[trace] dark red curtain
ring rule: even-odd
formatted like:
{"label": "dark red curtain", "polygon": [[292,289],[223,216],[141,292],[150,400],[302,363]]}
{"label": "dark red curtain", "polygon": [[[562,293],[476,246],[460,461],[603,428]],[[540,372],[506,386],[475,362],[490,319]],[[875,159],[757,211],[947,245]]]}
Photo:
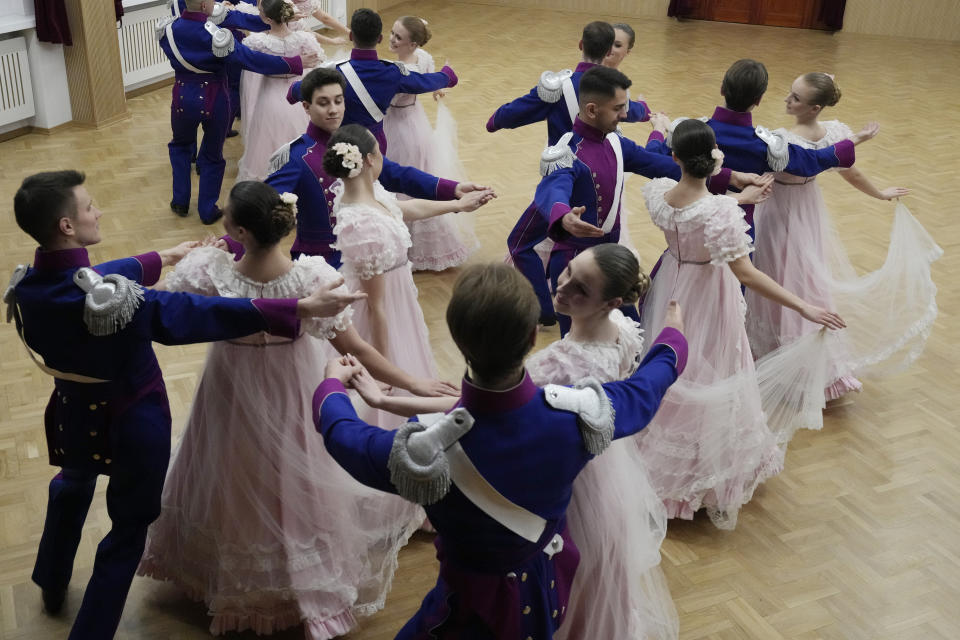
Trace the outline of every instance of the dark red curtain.
{"label": "dark red curtain", "polygon": [[694,6],[695,0],[671,0],[668,9],[668,16],[671,17],[683,18],[689,16],[692,12]]}
{"label": "dark red curtain", "polygon": [[846,0],[824,0],[821,6],[819,18],[830,30],[834,31],[841,30],[843,25],[843,17],[845,9]]}
{"label": "dark red curtain", "polygon": [[35,8],[36,30],[39,41],[68,45],[72,45],[72,39],[65,7],[64,0],[34,0]]}

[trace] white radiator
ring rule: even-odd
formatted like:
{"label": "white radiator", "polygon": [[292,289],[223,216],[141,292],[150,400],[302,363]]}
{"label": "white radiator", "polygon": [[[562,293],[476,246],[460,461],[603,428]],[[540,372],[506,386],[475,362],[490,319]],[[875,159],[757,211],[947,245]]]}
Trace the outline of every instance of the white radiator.
{"label": "white radiator", "polygon": [[145,85],[173,74],[172,67],[160,47],[155,36],[155,25],[158,20],[171,14],[166,2],[155,6],[129,11],[123,16],[122,25],[118,30],[124,88],[128,90]]}
{"label": "white radiator", "polygon": [[0,126],[33,117],[35,113],[34,101],[26,48],[26,40],[22,37],[0,40]]}

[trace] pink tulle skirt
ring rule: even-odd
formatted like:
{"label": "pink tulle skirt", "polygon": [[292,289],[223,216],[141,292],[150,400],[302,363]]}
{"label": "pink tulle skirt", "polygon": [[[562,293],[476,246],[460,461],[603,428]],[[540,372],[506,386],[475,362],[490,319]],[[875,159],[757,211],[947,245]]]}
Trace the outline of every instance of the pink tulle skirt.
{"label": "pink tulle skirt", "polygon": [[[438,122],[436,131],[431,127],[424,109],[418,100],[408,107],[389,107],[383,122],[390,159],[403,165],[408,165],[444,178],[458,180],[464,179],[455,148],[456,126],[447,108],[441,103],[438,108]],[[473,213],[459,213],[442,215],[428,219],[408,222],[412,243],[408,254],[414,269],[440,271],[463,264],[479,244],[473,232]]]}
{"label": "pink tulle skirt", "polygon": [[289,87],[299,77],[279,77],[267,76],[244,70],[241,76],[240,92],[243,118],[240,127],[245,151],[238,164],[237,181],[254,180],[262,181],[268,176],[268,160],[277,149],[299,136],[306,130],[309,118],[300,103],[292,105],[285,100]]}
{"label": "pink tulle skirt", "polygon": [[205,603],[212,617],[210,631],[215,634],[248,629],[264,635],[302,623],[310,640],[321,640],[344,634],[357,624],[357,616],[368,615],[382,608],[396,567],[399,550],[423,519],[422,509],[399,498],[368,488],[353,480],[329,455],[311,420],[312,392],[324,376],[323,343],[306,335],[294,341],[265,347],[221,342],[211,345],[188,422],[172,460],[163,493],[161,516],[151,526],[139,574],[173,581],[192,598]]}

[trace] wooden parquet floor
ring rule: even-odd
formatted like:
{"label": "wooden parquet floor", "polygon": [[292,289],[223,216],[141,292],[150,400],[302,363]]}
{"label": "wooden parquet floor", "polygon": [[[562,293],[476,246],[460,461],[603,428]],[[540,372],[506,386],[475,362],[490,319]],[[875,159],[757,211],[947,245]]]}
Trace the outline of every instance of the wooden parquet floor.
{"label": "wooden parquet floor", "polygon": [[[680,23],[663,19],[634,22],[639,41],[623,67],[653,108],[675,115],[708,116],[719,99],[721,77],[728,64],[741,56],[763,59],[771,74],[769,95],[756,111],[756,121],[772,127],[789,124],[781,101],[794,77],[809,70],[835,73],[845,95],[831,115],[856,127],[871,119],[883,123],[880,138],[858,149],[858,165],[882,187],[896,184],[914,188],[906,203],[947,252],[935,266],[941,314],[923,357],[906,374],[871,382],[847,404],[829,408],[823,432],[798,434],[789,452],[784,473],[765,484],[743,510],[735,532],[719,532],[705,519],[672,523],[663,550],[663,566],[680,613],[682,638],[721,640],[950,640],[960,637],[960,445],[957,398],[960,289],[949,273],[960,274],[960,224],[956,219],[960,165],[960,44],[701,22]],[[426,0],[392,8],[383,15],[387,28],[397,16],[414,11],[429,19],[435,37],[428,48],[439,61],[449,57],[462,79],[446,100],[460,123],[461,155],[472,179],[495,185],[501,197],[479,214],[477,227],[484,246],[473,260],[502,260],[506,234],[533,194],[545,126],[487,134],[483,125],[496,107],[533,87],[542,70],[574,66],[578,60],[577,41],[586,16]],[[12,196],[23,177],[36,171],[72,167],[87,171],[88,187],[105,213],[100,223],[106,240],[91,251],[96,261],[166,246],[207,233],[195,216],[182,220],[169,213],[170,177],[165,146],[169,137],[169,86],[129,100],[131,119],[99,130],[69,129],[51,136],[29,135],[0,143],[1,281],[5,283],[14,264],[32,260],[33,245],[13,223]],[[96,544],[109,528],[101,487],[87,521],[64,614],[51,619],[41,612],[39,591],[29,580],[42,525],[49,476],[40,417],[52,384],[27,358],[11,327],[0,333],[0,639],[65,638],[89,575]],[[118,639],[188,639],[208,637],[206,612],[168,585],[139,577],[133,584]],[[854,264],[865,271],[878,267],[884,256],[894,205],[867,198],[829,173],[820,180]],[[433,583],[435,563],[429,538],[419,533],[404,551],[386,608],[349,635],[352,640],[391,639]],[[441,372],[450,379],[458,379],[462,366],[443,323],[443,311],[456,272],[416,276]],[[175,435],[182,429],[206,347],[157,348],[172,398]],[[648,267],[654,262],[664,242],[646,218],[640,194],[643,178],[628,182],[632,235]],[[232,182],[242,141],[227,141],[227,189]],[[626,125],[627,135],[645,140],[648,125]],[[559,337],[555,330],[542,333],[542,345]],[[296,628],[275,637],[302,638]]]}

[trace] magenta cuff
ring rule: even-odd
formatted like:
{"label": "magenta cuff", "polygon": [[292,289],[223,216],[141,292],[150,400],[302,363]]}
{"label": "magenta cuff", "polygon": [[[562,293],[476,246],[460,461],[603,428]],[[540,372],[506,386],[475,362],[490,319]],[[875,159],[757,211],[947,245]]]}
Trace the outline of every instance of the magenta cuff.
{"label": "magenta cuff", "polygon": [[297,306],[298,300],[294,298],[282,298],[276,299],[259,298],[250,300],[264,318],[267,326],[266,330],[273,335],[294,339],[299,335],[300,321],[297,315]]}
{"label": "magenta cuff", "polygon": [[728,168],[722,168],[720,172],[717,175],[709,177],[707,181],[707,186],[710,193],[717,195],[722,195],[726,193],[729,188],[732,170]]}
{"label": "magenta cuff", "polygon": [[676,367],[678,376],[683,372],[686,366],[688,358],[688,343],[683,333],[676,329],[671,327],[666,327],[660,333],[652,346],[652,348],[659,344],[663,344],[673,350],[676,355],[677,361]]}
{"label": "magenta cuff", "polygon": [[848,168],[854,165],[855,161],[855,147],[852,141],[848,139],[845,139],[835,144],[835,154],[839,163],[838,167]]}
{"label": "magenta cuff", "polygon": [[303,65],[301,57],[296,56],[294,57],[282,57],[285,61],[290,69],[290,73],[294,75],[303,75]]}
{"label": "magenta cuff", "polygon": [[439,71],[444,74],[448,77],[449,81],[447,87],[450,88],[456,86],[458,83],[458,78],[453,69],[446,65]]}
{"label": "magenta cuff", "polygon": [[159,280],[162,268],[162,260],[157,252],[149,252],[149,253],[133,256],[141,264],[142,272],[141,284],[145,286],[151,286],[157,283]]}
{"label": "magenta cuff", "polygon": [[647,142],[648,144],[654,141],[665,142],[665,137],[660,131],[652,131],[648,137]]}
{"label": "magenta cuff", "polygon": [[347,393],[343,384],[336,378],[327,378],[321,382],[315,391],[312,402],[312,413],[317,430],[320,431],[320,411],[323,403],[329,395],[336,393]]}
{"label": "magenta cuff", "polygon": [[441,201],[446,201],[456,199],[456,189],[459,183],[452,180],[442,178],[438,178],[438,183],[436,189],[436,200]]}
{"label": "magenta cuff", "polygon": [[491,116],[486,124],[486,130],[489,132],[494,132],[500,129],[495,123],[495,114],[491,115]]}

